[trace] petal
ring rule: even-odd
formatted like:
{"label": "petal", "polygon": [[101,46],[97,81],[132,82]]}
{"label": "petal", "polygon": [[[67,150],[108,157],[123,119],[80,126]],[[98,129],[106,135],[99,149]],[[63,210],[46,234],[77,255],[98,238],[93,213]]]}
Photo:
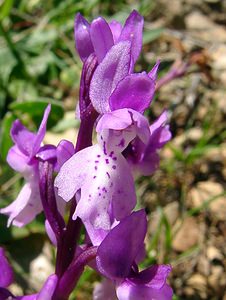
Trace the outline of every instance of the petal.
{"label": "petal", "polygon": [[122,26],[121,23],[115,20],[114,20],[110,22],[109,25],[113,36],[114,42],[114,43],[118,42],[118,40],[122,30]]}
{"label": "petal", "polygon": [[111,48],[106,55],[103,60],[98,66],[95,71],[92,78],[90,86],[90,98],[93,105],[97,112],[101,113],[105,113],[109,111],[109,98],[111,94],[116,87],[119,82],[128,74],[130,65],[130,43],[126,41],[125,42],[121,42]]}
{"label": "petal", "polygon": [[36,300],[51,300],[56,288],[58,282],[58,278],[57,275],[54,274],[49,276],[41,290],[38,294]]}
{"label": "petal", "polygon": [[116,300],[118,299],[116,295],[115,286],[113,282],[109,280],[105,279],[102,282],[95,285],[93,293],[93,300]]}
{"label": "petal", "polygon": [[107,53],[114,44],[113,37],[111,30],[107,22],[101,17],[100,17],[92,21],[90,28],[90,34],[94,49],[96,55],[99,63],[101,62]]}
{"label": "petal", "polygon": [[26,156],[30,156],[31,155],[34,142],[35,142],[36,136],[35,134],[27,130],[19,120],[16,120],[13,124],[11,130],[11,135],[12,139],[17,146],[20,151]]}
{"label": "petal", "polygon": [[99,146],[97,145],[92,148],[92,155],[89,154],[86,164],[89,164],[89,171],[85,180],[81,188],[81,198],[76,208],[74,219],[78,216],[85,222],[90,222],[94,228],[101,228],[105,230],[109,230],[111,226],[111,221],[112,217],[119,220],[129,214],[135,206],[136,202],[134,183],[132,175],[128,164],[121,154],[117,155],[113,153],[109,155],[104,154]]}
{"label": "petal", "polygon": [[37,300],[36,296],[37,298],[37,294],[33,294],[31,295],[19,296],[14,299],[19,300]]}
{"label": "petal", "polygon": [[45,145],[41,147],[36,155],[36,157],[37,157],[43,161],[51,161],[53,163],[55,160],[56,162],[56,146],[52,145]]}
{"label": "petal", "polygon": [[155,82],[144,73],[138,74],[132,74],[126,77],[119,83],[114,91],[110,97],[109,103],[111,110],[114,110],[122,108],[131,108],[138,112],[142,112],[150,106],[150,103],[154,95],[155,87]]}
{"label": "petal", "polygon": [[20,192],[18,196],[14,202],[8,206],[0,210],[0,213],[5,214],[9,216],[8,223],[8,227],[12,222],[16,227],[21,227],[32,221],[35,217],[36,215],[42,211],[42,207],[39,192],[38,181],[34,179],[34,182],[27,182],[23,187]]}
{"label": "petal", "polygon": [[140,247],[142,247],[146,232],[147,228],[147,223],[146,216],[144,210],[139,210],[141,211],[134,212],[129,216],[123,219],[117,226],[113,228],[98,248],[96,260],[98,269],[103,275],[110,279],[125,278],[129,275],[132,266],[139,251]]}
{"label": "petal", "polygon": [[136,11],[134,9],[127,19],[123,28],[121,34],[119,38],[119,41],[130,41],[131,43],[131,54],[133,62],[135,63],[140,53],[142,46],[142,40],[143,26],[144,22],[143,17]]}
{"label": "petal", "polygon": [[58,190],[58,195],[63,198],[66,202],[70,201],[75,194],[81,187],[84,182],[84,181],[87,176],[89,169],[89,156],[93,157],[92,156],[92,151],[93,147],[91,146],[92,147],[88,147],[83,150],[78,152],[72,156],[69,160],[67,160],[61,168],[58,175],[57,176],[54,184],[55,186]]}
{"label": "petal", "polygon": [[74,35],[76,46],[76,48],[80,57],[82,61],[85,61],[91,53],[95,52],[94,51],[90,35],[90,25],[83,16],[79,13],[78,13],[75,18],[74,27]]}
{"label": "petal", "polygon": [[99,228],[98,229],[94,227],[92,223],[88,220],[84,222],[83,222],[87,233],[89,238],[89,243],[91,240],[92,245],[95,246],[99,246],[106,236],[108,234],[109,230],[106,230]]}
{"label": "petal", "polygon": [[66,140],[62,140],[58,145],[56,151],[57,159],[58,169],[60,169],[65,162],[74,155],[75,151],[74,146],[71,142]]}
{"label": "petal", "polygon": [[101,133],[102,131],[106,129],[119,130],[123,130],[127,128],[132,125],[132,119],[128,109],[121,109],[112,112],[106,113],[100,118],[97,124],[96,129],[97,133]]}
{"label": "petal", "polygon": [[147,156],[152,150],[152,152],[163,147],[171,138],[172,136],[168,125],[165,125],[165,124],[167,120],[167,113],[165,110],[156,121],[150,126],[150,130],[151,134],[150,137],[149,142],[145,151],[145,156]]}
{"label": "petal", "polygon": [[48,117],[51,107],[52,106],[48,105],[44,113],[43,119],[41,123],[38,131],[37,134],[33,133],[26,129],[19,120],[16,120],[13,124],[12,128],[11,129],[11,135],[14,142],[22,153],[30,158],[34,157],[37,152],[44,137],[46,130],[46,125]]}
{"label": "petal", "polygon": [[33,145],[32,152],[30,155],[30,158],[35,156],[38,151],[43,140],[46,132],[46,127],[49,114],[51,110],[51,105],[49,104],[46,108],[44,112],[43,118],[38,130],[37,134]]}
{"label": "petal", "polygon": [[133,135],[131,135],[130,140],[131,141],[136,135],[145,143],[147,143],[149,139],[150,135],[150,131],[148,122],[146,118],[141,114],[131,109],[120,109],[118,110],[104,114],[98,123],[96,129],[98,133],[102,133],[105,129],[122,130],[133,131]]}
{"label": "petal", "polygon": [[22,173],[27,173],[30,168],[29,168],[28,164],[29,158],[22,152],[20,150],[17,146],[18,145],[15,145],[9,149],[7,156],[7,161],[10,166],[16,171]]}
{"label": "petal", "polygon": [[6,257],[4,249],[0,247],[0,264],[1,268],[0,277],[0,287],[4,287],[4,288],[9,286],[13,281],[13,279],[14,277],[12,268],[9,263]]}
{"label": "petal", "polygon": [[160,159],[158,153],[156,152],[150,152],[148,156],[144,156],[141,160],[136,163],[131,162],[131,167],[134,174],[136,174],[146,176],[152,175],[159,166]]}
{"label": "petal", "polygon": [[161,289],[166,283],[167,278],[172,269],[170,265],[152,265],[152,266],[146,269],[139,273],[136,277],[132,279],[129,280],[135,284],[145,284],[154,289]]}
{"label": "petal", "polygon": [[173,292],[171,288],[166,284],[160,289],[154,289],[149,287],[145,285],[136,285],[132,284],[129,280],[125,280],[123,283],[119,284],[117,288],[116,289],[117,296],[119,300],[138,300],[136,299],[143,300],[150,300],[148,299],[155,300],[172,300],[173,294]]}
{"label": "petal", "polygon": [[157,79],[157,74],[159,67],[160,63],[159,59],[154,66],[148,74],[149,77],[154,81],[158,80]]}

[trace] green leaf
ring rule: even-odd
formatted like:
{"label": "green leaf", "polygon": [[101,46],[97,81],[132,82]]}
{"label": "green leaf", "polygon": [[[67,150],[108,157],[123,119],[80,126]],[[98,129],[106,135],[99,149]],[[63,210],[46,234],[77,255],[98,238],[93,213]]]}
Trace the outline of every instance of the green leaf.
{"label": "green leaf", "polygon": [[52,28],[50,29],[42,30],[38,30],[34,31],[27,41],[27,45],[25,45],[29,48],[30,47],[41,47],[45,44],[54,42],[59,36],[59,33],[58,33],[56,28]]}
{"label": "green leaf", "polygon": [[4,85],[8,82],[9,77],[14,67],[17,63],[17,61],[12,53],[8,47],[3,43],[3,47],[0,48],[0,76],[1,80]]}
{"label": "green leaf", "polygon": [[29,115],[34,122],[38,125],[39,125],[42,119],[44,110],[49,103],[51,104],[51,112],[49,116],[48,123],[48,127],[52,127],[62,118],[64,114],[64,111],[62,106],[60,102],[54,100],[44,99],[43,100],[37,101],[16,102],[15,102],[10,105],[10,109],[17,115],[25,114],[25,113]]}
{"label": "green leaf", "polygon": [[1,158],[6,161],[6,157],[9,149],[13,144],[13,143],[10,136],[10,131],[12,124],[15,119],[15,118],[12,113],[8,112],[5,116],[2,122],[0,140]]}
{"label": "green leaf", "polygon": [[45,73],[50,65],[55,63],[55,58],[53,53],[46,51],[44,52],[38,56],[32,57],[33,58],[29,57],[29,58],[27,61],[27,69],[30,75],[34,77],[36,76],[36,77]]}
{"label": "green leaf", "polygon": [[157,29],[153,29],[146,31],[144,31],[143,39],[143,43],[146,44],[147,44],[154,41],[155,40],[159,38],[164,30],[164,28],[155,28]]}
{"label": "green leaf", "polygon": [[0,22],[6,17],[9,15],[14,2],[14,0],[4,0],[0,7]]}

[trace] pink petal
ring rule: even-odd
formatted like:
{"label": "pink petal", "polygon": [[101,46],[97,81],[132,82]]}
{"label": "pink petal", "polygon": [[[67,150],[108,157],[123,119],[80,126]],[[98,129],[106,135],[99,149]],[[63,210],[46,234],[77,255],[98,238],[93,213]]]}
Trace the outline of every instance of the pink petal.
{"label": "pink petal", "polygon": [[23,126],[23,124],[18,120],[16,120],[13,124],[11,130],[11,135],[12,139],[17,146],[20,151],[26,156],[30,156],[32,153],[33,147],[34,141],[35,143],[36,136],[35,134],[27,130],[27,128]]}
{"label": "pink petal", "polygon": [[132,284],[129,280],[125,280],[123,283],[119,284],[117,288],[116,289],[117,296],[119,300],[138,300],[136,299],[143,300],[150,300],[148,299],[157,300],[172,300],[173,294],[173,292],[171,288],[166,284],[160,289],[155,289],[148,287],[145,285],[136,285]]}
{"label": "pink petal", "polygon": [[144,21],[142,16],[136,11],[134,10],[127,19],[123,28],[121,34],[119,38],[119,41],[130,41],[131,43],[131,54],[133,62],[135,63],[140,53],[142,46],[142,39],[143,25]]}
{"label": "pink petal", "polygon": [[76,48],[82,61],[85,61],[91,53],[95,52],[94,51],[90,35],[90,25],[83,16],[79,13],[78,13],[75,18],[74,29],[74,34],[76,46]]}
{"label": "pink petal", "polygon": [[80,151],[75,154],[68,160],[64,163],[59,172],[55,180],[55,186],[57,189],[58,195],[63,198],[66,202],[70,201],[77,191],[80,189],[84,182],[85,178],[86,178],[89,171],[89,156],[93,157],[92,156],[92,146],[84,149],[85,150]]}
{"label": "pink petal", "polygon": [[138,74],[131,74],[126,77],[119,83],[114,91],[110,97],[109,102],[111,110],[114,110],[124,108],[131,108],[138,112],[142,112],[150,106],[150,103],[154,95],[155,87],[155,82],[144,73]]}
{"label": "pink petal", "polygon": [[95,285],[93,293],[93,300],[116,300],[118,299],[116,295],[115,286],[113,282],[109,280],[105,279],[102,282]]}
{"label": "pink petal", "polygon": [[91,24],[90,30],[90,34],[94,49],[96,55],[99,63],[101,62],[107,53],[114,44],[112,33],[110,28],[107,22],[101,17],[95,19]]}
{"label": "pink petal", "polygon": [[119,21],[114,20],[110,22],[109,25],[113,36],[114,42],[114,43],[118,42],[118,40],[122,30],[122,26],[121,23],[117,22]]}
{"label": "pink petal", "polygon": [[35,156],[38,151],[43,140],[46,132],[46,127],[49,114],[51,110],[51,105],[49,104],[46,108],[44,112],[43,118],[38,130],[37,135],[36,133],[36,138],[35,138],[32,150],[32,153],[30,154],[30,158],[34,156]]}
{"label": "pink petal", "polygon": [[119,279],[123,279],[129,276],[133,264],[143,244],[147,229],[147,224],[146,215],[144,210],[140,210],[132,213],[132,214],[126,217],[116,226],[112,229],[106,237],[98,248],[96,260],[97,266],[99,271],[106,277],[114,280]]}
{"label": "pink petal", "polygon": [[36,300],[52,300],[52,297],[55,291],[57,285],[58,279],[57,275],[54,274],[49,276],[41,290],[38,294]]}
{"label": "pink petal", "polygon": [[28,165],[29,158],[21,152],[17,145],[15,145],[9,149],[7,156],[7,161],[8,163],[14,170],[23,174],[29,172],[30,167]]}
{"label": "pink petal", "polygon": [[127,140],[131,141],[136,135],[145,143],[149,142],[148,141],[150,136],[150,132],[148,120],[141,114],[138,112],[131,109],[127,109],[126,108],[122,109],[116,110],[115,111],[108,113],[104,114],[99,121],[97,125],[96,129],[99,134],[105,130],[107,129],[111,129],[119,131],[120,130],[125,130],[125,136],[130,133],[126,140]]}
{"label": "pink petal", "polygon": [[20,192],[18,196],[14,202],[8,206],[0,210],[0,213],[5,214],[9,216],[8,223],[8,227],[11,223],[17,227],[21,227],[32,221],[38,213],[42,211],[41,199],[40,201],[38,182],[27,182],[23,187]]}
{"label": "pink petal", "polygon": [[66,140],[62,140],[57,146],[56,152],[57,156],[57,169],[59,170],[62,166],[68,159],[72,157],[75,151],[74,146],[71,142]]}
{"label": "pink petal", "polygon": [[81,198],[77,206],[74,217],[78,216],[85,222],[90,221],[94,228],[101,228],[107,230],[111,227],[110,209],[112,209],[112,214],[118,221],[130,213],[135,206],[136,200],[133,178],[128,164],[122,155],[106,155],[102,152],[100,147],[96,144],[95,151],[92,151],[92,158],[89,156],[90,171],[81,189]]}
{"label": "pink petal", "polygon": [[160,63],[159,59],[154,66],[148,74],[149,77],[154,81],[158,80],[157,79],[157,74],[159,67]]}
{"label": "pink petal", "polygon": [[110,110],[109,105],[109,98],[111,94],[116,87],[119,82],[128,74],[130,65],[130,43],[126,41],[125,42],[121,42],[111,48],[109,52],[106,55],[103,60],[98,66],[95,71],[92,78],[90,86],[90,98],[93,105],[97,112],[101,113],[105,113]]}

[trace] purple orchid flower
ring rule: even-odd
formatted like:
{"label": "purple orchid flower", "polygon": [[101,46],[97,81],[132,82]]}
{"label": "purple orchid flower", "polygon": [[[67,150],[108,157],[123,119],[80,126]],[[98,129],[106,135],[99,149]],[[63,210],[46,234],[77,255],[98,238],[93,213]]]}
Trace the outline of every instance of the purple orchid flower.
{"label": "purple orchid flower", "polygon": [[123,41],[129,41],[131,45],[131,56],[134,65],[140,53],[142,46],[143,17],[135,10],[129,15],[123,27],[119,22],[113,21],[108,24],[102,17],[97,17],[99,18],[93,20],[91,24],[80,14],[77,14],[75,19],[74,32],[76,47],[82,61],[84,62],[90,55],[94,53],[98,60],[99,64],[103,59],[112,46]]}
{"label": "purple orchid flower", "polygon": [[100,17],[96,19],[90,25],[79,13],[76,17],[75,22],[75,36],[76,46],[79,54],[84,63],[80,88],[80,96],[79,107],[77,107],[77,113],[82,117],[87,107],[91,103],[97,112],[101,114],[123,108],[130,108],[142,112],[149,106],[154,94],[155,86],[155,79],[152,72],[157,72],[156,66],[148,75],[145,72],[132,74],[135,63],[140,53],[142,45],[143,17],[139,15],[137,11],[133,11],[127,19],[123,28],[116,20],[108,24],[104,19]]}
{"label": "purple orchid flower", "polygon": [[0,276],[0,300],[10,300],[8,299],[17,300],[52,300],[52,297],[56,288],[58,280],[57,276],[54,274],[49,276],[45,283],[44,284],[40,292],[37,294],[22,296],[14,296],[11,292],[6,289],[9,285],[13,283],[13,271],[5,255],[4,249],[0,247],[0,267],[1,271]]}
{"label": "purple orchid flower", "polygon": [[162,148],[172,137],[171,133],[169,129],[169,125],[166,125],[167,119],[167,113],[165,110],[154,123],[150,127],[150,134],[149,139],[147,144],[144,143],[137,137],[130,143],[123,153],[127,160],[130,164],[134,174],[145,175],[143,176],[151,175],[158,168],[159,164],[159,157],[158,150]]}
{"label": "purple orchid flower", "polygon": [[[37,133],[36,134],[26,129],[18,119],[13,123],[11,131],[11,137],[15,144],[9,151],[7,157],[7,161],[12,168],[20,173],[25,178],[25,183],[15,201],[8,206],[0,210],[0,213],[5,214],[9,216],[8,223],[8,227],[11,223],[16,226],[21,227],[32,221],[43,209],[40,197],[39,186],[39,174],[38,169],[39,161],[49,161],[54,165],[56,170],[60,168],[63,163],[75,152],[71,149],[73,146],[69,141],[62,141],[57,148],[52,145],[46,145],[42,146],[41,144],[45,135],[47,122],[51,107],[49,104],[45,110],[43,118]],[[64,201],[58,197],[57,200],[60,212],[63,212],[64,208]],[[48,232],[50,232],[48,223],[46,226]]]}
{"label": "purple orchid flower", "polygon": [[139,112],[143,113],[145,109],[149,107],[155,91],[155,79],[158,63],[147,75],[146,72],[130,74],[131,52],[131,44],[127,41],[123,41],[113,46],[108,52],[101,63],[97,67],[93,74],[90,85],[90,93],[89,93],[91,102],[96,111],[101,114],[123,108],[131,108]]}
{"label": "purple orchid flower", "polygon": [[26,182],[15,201],[7,207],[0,210],[1,213],[9,216],[8,226],[12,223],[16,226],[21,227],[33,220],[37,214],[38,214],[42,211],[42,207],[40,199],[38,183],[38,161],[36,157],[39,151],[41,152],[43,158],[48,158],[52,157],[52,152],[56,151],[51,147],[46,149],[48,153],[46,157],[42,148],[41,145],[43,139],[46,131],[46,124],[51,108],[49,104],[44,113],[43,119],[37,133],[38,134],[28,131],[18,119],[13,124],[11,131],[11,136],[15,144],[8,152],[7,161],[12,168],[20,173],[24,177]]}
{"label": "purple orchid flower", "polygon": [[[122,300],[131,300],[142,299],[146,300],[150,299],[157,300],[171,300],[173,293],[171,288],[167,285],[166,280],[168,275],[171,270],[171,267],[167,265],[154,265],[140,272],[136,264],[136,258],[139,253],[140,248],[143,244],[147,229],[147,222],[144,210],[140,210],[131,214],[124,219],[116,226],[109,233],[98,248],[96,260],[97,267],[100,273],[110,280],[104,281],[103,285],[99,285],[94,291],[94,299],[102,300],[106,299],[111,300],[117,299]],[[114,294],[114,288],[116,288],[116,292]]]}
{"label": "purple orchid flower", "polygon": [[93,243],[98,245],[103,238],[103,234],[100,236],[88,229],[91,225],[92,228],[109,231],[115,219],[120,220],[129,214],[135,206],[136,202],[136,198],[132,174],[129,165],[123,156],[122,151],[127,147],[128,143],[137,136],[146,144],[149,137],[149,128],[148,123],[145,117],[132,109],[121,109],[108,114],[104,114],[97,124],[98,144],[87,148],[77,153],[63,165],[55,181],[55,186],[57,187],[59,196],[68,202],[81,188],[81,196],[78,202],[73,218],[80,217],[87,226],[87,230]]}

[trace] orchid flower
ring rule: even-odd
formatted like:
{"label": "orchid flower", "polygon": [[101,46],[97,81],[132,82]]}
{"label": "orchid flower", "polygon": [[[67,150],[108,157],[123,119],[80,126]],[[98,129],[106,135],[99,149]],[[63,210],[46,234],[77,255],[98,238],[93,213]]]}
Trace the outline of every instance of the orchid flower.
{"label": "orchid flower", "polygon": [[[169,265],[154,265],[140,272],[139,271],[136,262],[136,258],[143,244],[147,229],[147,222],[144,210],[134,212],[125,218],[109,232],[98,248],[96,259],[97,268],[101,274],[105,276],[108,280],[94,290],[94,299],[102,300],[106,299],[111,300],[117,299],[122,300],[150,299],[157,300],[167,300],[172,299],[172,289],[167,285],[166,280],[171,268]],[[113,291],[114,285],[116,290],[116,295]],[[107,295],[111,295],[111,297],[107,297]]]}
{"label": "orchid flower", "polygon": [[[38,294],[23,296],[15,296],[7,289],[13,279],[13,272],[5,256],[4,250],[0,247],[0,267],[3,271],[0,275],[0,300],[13,299],[20,300],[68,300],[86,266],[90,265],[106,278],[94,289],[94,300],[135,300],[139,299],[172,300],[172,290],[166,282],[171,267],[167,265],[154,265],[140,271],[138,265],[145,257],[144,241],[147,229],[147,222],[144,210],[132,212],[136,206],[136,194],[133,174],[153,174],[159,163],[158,152],[171,137],[167,120],[167,113],[163,112],[151,126],[143,113],[150,105],[154,95],[159,61],[150,72],[134,73],[134,65],[141,51],[142,43],[143,18],[135,10],[129,15],[123,27],[118,21],[106,22],[101,16],[90,23],[78,13],[75,19],[75,39],[77,49],[83,64],[80,86],[78,113],[81,121],[76,144],[63,140],[56,146],[42,144],[46,130],[47,119],[50,112],[50,104],[46,109],[40,126],[37,133],[29,132],[18,119],[12,124],[11,135],[15,145],[8,151],[7,162],[25,178],[25,184],[14,202],[0,212],[9,216],[8,225],[24,226],[35,218],[38,213],[44,211],[46,231],[50,239],[57,249],[55,274],[49,276]],[[86,234],[83,245],[79,244],[83,224]],[[66,202],[70,202],[68,218],[64,218]],[[94,127],[96,132],[96,142],[92,143]]]}
{"label": "orchid flower", "polygon": [[[133,177],[128,164],[121,152],[127,147],[128,143],[137,136],[146,144],[149,137],[149,130],[148,123],[145,117],[133,110],[121,109],[108,114],[104,114],[97,124],[98,140],[98,144],[84,149],[77,153],[63,165],[55,181],[55,186],[57,187],[59,196],[68,202],[81,188],[81,196],[78,202],[73,218],[80,217],[87,226],[87,231],[90,224],[97,229],[110,230],[112,223],[115,219],[120,220],[130,213],[135,206],[136,200]],[[100,242],[99,236],[95,233],[90,238],[95,245]]]}
{"label": "orchid flower", "polygon": [[76,46],[79,54],[84,63],[80,87],[80,94],[79,109],[77,106],[77,111],[81,117],[91,102],[97,112],[101,114],[123,108],[130,108],[142,112],[149,106],[154,94],[155,84],[155,78],[153,78],[153,72],[157,73],[156,66],[148,75],[144,72],[140,73],[132,73],[136,61],[141,51],[142,42],[143,18],[138,12],[133,11],[127,19],[123,28],[116,20],[108,24],[104,19],[100,17],[96,19],[90,25],[79,13],[76,17],[75,22],[75,36]]}
{"label": "orchid flower", "polygon": [[[50,104],[46,109],[40,126],[36,134],[27,130],[18,119],[13,124],[11,131],[11,137],[15,144],[8,152],[7,161],[12,168],[20,173],[25,179],[25,184],[14,202],[5,208],[1,209],[0,212],[9,216],[8,227],[11,223],[19,227],[23,226],[33,220],[37,214],[39,214],[42,210],[42,205],[40,200],[38,182],[38,161],[36,157],[40,149],[44,158],[45,154],[44,150],[40,147],[46,131],[46,125],[49,113],[50,113]],[[48,159],[50,153],[55,152],[54,148],[51,147],[46,149],[48,152]]]}
{"label": "orchid flower", "polygon": [[167,113],[165,110],[154,123],[149,127],[150,131],[149,139],[147,144],[143,143],[137,136],[124,151],[123,153],[129,163],[134,174],[145,175],[143,176],[151,175],[158,168],[159,164],[159,157],[158,150],[162,148],[171,138],[171,133],[169,129],[169,125],[166,125],[167,117]]}
{"label": "orchid flower", "polygon": [[[15,144],[9,151],[7,157],[7,161],[12,168],[20,173],[25,178],[25,183],[15,201],[8,206],[0,210],[0,213],[5,214],[9,216],[8,223],[8,227],[11,223],[14,225],[20,227],[25,225],[33,220],[37,214],[39,214],[43,209],[40,197],[39,188],[39,174],[38,169],[39,161],[49,161],[54,165],[56,170],[60,168],[65,161],[74,154],[74,149],[73,144],[65,140],[61,141],[57,147],[50,145],[46,145],[42,146],[41,144],[45,135],[47,122],[51,107],[49,104],[45,110],[43,118],[37,133],[36,134],[26,129],[18,119],[13,124],[11,131],[11,136]],[[65,206],[63,201],[57,197],[58,206],[60,211],[63,212]],[[49,225],[46,224],[48,231],[50,231]]]}

